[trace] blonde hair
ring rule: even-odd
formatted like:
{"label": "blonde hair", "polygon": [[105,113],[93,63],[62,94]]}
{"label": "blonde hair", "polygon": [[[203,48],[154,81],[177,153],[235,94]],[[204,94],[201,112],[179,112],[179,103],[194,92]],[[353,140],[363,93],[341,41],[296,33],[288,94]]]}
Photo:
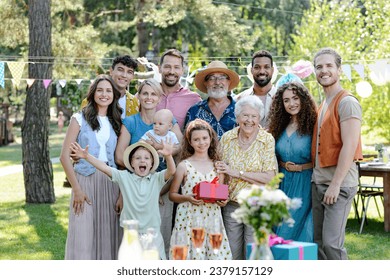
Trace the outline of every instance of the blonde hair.
{"label": "blonde hair", "polygon": [[164,95],[163,94],[163,90],[160,83],[156,80],[153,78],[148,78],[141,83],[138,88],[138,93],[141,93],[144,86],[147,85],[151,87],[155,93],[156,93],[160,96]]}

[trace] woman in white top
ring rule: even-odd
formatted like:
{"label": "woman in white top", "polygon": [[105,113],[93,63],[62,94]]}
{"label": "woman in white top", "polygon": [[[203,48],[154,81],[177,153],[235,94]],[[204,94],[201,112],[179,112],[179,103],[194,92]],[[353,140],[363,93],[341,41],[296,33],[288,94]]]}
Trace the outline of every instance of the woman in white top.
{"label": "woman in white top", "polygon": [[78,142],[83,149],[88,145],[90,153],[112,167],[116,167],[114,155],[121,124],[121,109],[118,104],[120,94],[111,78],[107,75],[99,75],[91,85],[87,97],[88,104],[82,110],[72,116],[64,141],[60,158],[62,165],[72,187],[72,194],[70,204],[68,233],[66,242],[65,259],[116,259],[121,238],[119,223],[119,217],[115,211],[115,205],[119,195],[119,186],[111,182],[108,177],[83,159],[79,160],[73,167],[70,157],[70,146],[71,142]]}

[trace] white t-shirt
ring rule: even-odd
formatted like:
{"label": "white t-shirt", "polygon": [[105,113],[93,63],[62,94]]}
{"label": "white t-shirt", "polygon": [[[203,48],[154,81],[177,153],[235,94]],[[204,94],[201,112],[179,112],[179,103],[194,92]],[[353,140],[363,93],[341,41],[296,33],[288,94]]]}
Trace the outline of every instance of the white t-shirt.
{"label": "white t-shirt", "polygon": [[146,135],[149,133],[151,134],[153,138],[155,138],[158,143],[162,143],[162,140],[167,141],[170,137],[172,144],[179,144],[179,142],[176,136],[176,134],[171,131],[168,131],[166,135],[164,136],[157,135],[154,131],[155,130],[149,130],[140,138],[143,140],[150,140],[148,136]]}
{"label": "white t-shirt", "polygon": [[119,106],[123,109],[122,110],[121,119],[123,120],[126,116],[126,93],[124,96],[118,99]]}
{"label": "white t-shirt", "polygon": [[[98,116],[98,120],[100,125],[100,130],[96,131],[93,132],[95,132],[97,141],[100,147],[99,151],[99,155],[98,159],[102,161],[107,162],[108,161],[106,149],[106,144],[109,139],[110,135],[110,127],[111,125],[107,117],[108,116]],[[81,128],[82,121],[82,117],[81,112],[77,112],[79,113],[75,113],[72,117],[76,119]]]}

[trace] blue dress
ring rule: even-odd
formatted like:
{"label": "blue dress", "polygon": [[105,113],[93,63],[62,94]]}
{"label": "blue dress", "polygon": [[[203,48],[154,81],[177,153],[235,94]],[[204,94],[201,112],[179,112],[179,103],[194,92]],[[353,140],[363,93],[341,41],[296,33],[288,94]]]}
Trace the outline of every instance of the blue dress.
{"label": "blue dress", "polygon": [[[313,242],[313,227],[312,214],[311,191],[311,187],[312,169],[303,170],[302,172],[290,172],[279,166],[280,170],[284,175],[284,177],[280,185],[280,189],[284,191],[289,198],[302,198],[302,206],[299,208],[294,210],[290,210],[291,215],[295,222],[294,226],[290,227],[285,223],[275,229],[275,233],[279,236],[287,240],[290,239],[297,241],[308,242]],[[299,135],[296,131],[288,137],[286,129],[276,143],[276,155],[279,161],[285,162],[289,161],[299,164],[311,162],[311,135]]]}

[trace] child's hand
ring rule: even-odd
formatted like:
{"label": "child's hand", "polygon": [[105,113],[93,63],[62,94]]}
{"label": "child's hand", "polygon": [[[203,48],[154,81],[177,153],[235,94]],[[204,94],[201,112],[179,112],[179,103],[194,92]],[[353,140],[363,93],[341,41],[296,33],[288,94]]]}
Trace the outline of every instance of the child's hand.
{"label": "child's hand", "polygon": [[172,141],[169,137],[167,140],[168,141],[162,141],[162,148],[156,151],[160,154],[164,156],[167,156],[172,155],[173,151],[173,146]]}
{"label": "child's hand", "polygon": [[160,195],[159,198],[159,203],[162,207],[163,206],[165,205],[163,197]]}
{"label": "child's hand", "polygon": [[225,200],[218,200],[217,199],[216,204],[221,207],[225,207],[229,201],[229,199]]}
{"label": "child's hand", "polygon": [[191,204],[196,205],[203,205],[204,203],[204,201],[200,199],[199,200],[194,197],[194,195],[188,195],[189,200],[188,198],[188,200]]}
{"label": "child's hand", "polygon": [[87,145],[85,149],[81,148],[81,146],[76,142],[72,142],[70,146],[71,153],[71,157],[76,157],[85,159],[88,155],[88,151],[89,145]]}

